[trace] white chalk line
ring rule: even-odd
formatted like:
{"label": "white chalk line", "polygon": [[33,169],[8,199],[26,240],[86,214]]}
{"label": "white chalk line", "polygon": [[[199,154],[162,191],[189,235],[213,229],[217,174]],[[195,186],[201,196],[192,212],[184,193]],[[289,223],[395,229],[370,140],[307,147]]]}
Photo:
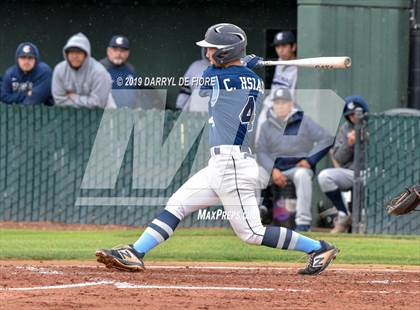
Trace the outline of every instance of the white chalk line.
{"label": "white chalk line", "polygon": [[420,280],[392,280],[386,279],[384,280],[378,280],[360,281],[354,281],[354,283],[363,284],[367,283],[370,284],[384,284],[389,285],[387,284],[402,283],[420,283]]}
{"label": "white chalk line", "polygon": [[258,288],[238,287],[230,287],[208,286],[187,286],[165,285],[142,285],[132,284],[125,282],[115,282],[115,286],[120,289],[171,289],[194,290],[217,290],[240,291],[274,291],[274,288]]}
{"label": "white chalk line", "polygon": [[[28,287],[8,288],[0,288],[0,291],[29,291],[42,290],[65,289],[88,287],[106,285],[113,285],[119,289],[161,289],[200,290],[213,290],[236,291],[277,291],[303,293],[310,293],[315,291],[310,289],[288,288],[263,288],[241,287],[211,286],[187,286],[165,285],[145,285],[133,284],[125,282],[120,282],[104,280],[102,281],[77,283],[69,284]],[[290,267],[250,267],[228,266],[180,266],[158,265],[148,266],[149,269],[182,269],[186,270],[191,269],[241,270],[290,270],[294,268]],[[354,290],[350,291],[346,290],[346,293],[385,294],[419,294],[419,291],[399,291],[377,290]],[[49,275],[63,274],[63,272],[41,267],[25,266],[16,266],[16,269],[24,269],[33,272]],[[356,281],[356,283],[382,284],[405,283],[419,283],[420,281],[414,280],[407,281],[403,280],[387,280]],[[402,272],[394,269],[380,269],[380,271],[395,272]],[[91,268],[93,266],[80,265],[71,267]],[[344,269],[340,268],[339,271],[345,270],[354,272],[356,269]],[[68,265],[63,265],[58,267],[68,267]],[[372,269],[365,269],[368,271],[372,271]]]}
{"label": "white chalk line", "polygon": [[22,269],[37,273],[41,274],[50,275],[61,275],[65,274],[61,271],[58,271],[46,268],[41,267],[25,266],[17,266],[16,269]]}
{"label": "white chalk line", "polygon": [[103,280],[105,281],[90,282],[86,282],[73,284],[69,284],[42,286],[30,287],[8,288],[0,288],[0,291],[27,291],[42,290],[65,289],[76,288],[96,286],[109,285],[113,285],[119,289],[170,289],[193,290],[216,290],[239,291],[273,291],[277,289],[271,288],[263,288],[241,287],[233,287],[211,286],[186,286],[164,285],[140,285],[123,282],[109,281]]}
{"label": "white chalk line", "polygon": [[[113,285],[119,289],[146,289],[187,290],[211,290],[234,291],[240,291],[271,292],[276,291],[289,292],[302,293],[321,292],[318,290],[291,288],[263,288],[241,287],[211,286],[199,286],[165,285],[142,285],[123,282],[110,281],[104,280],[105,281],[89,282],[55,285],[28,287],[0,288],[0,292],[15,291],[30,291],[43,290],[66,289],[87,287],[109,285]],[[420,291],[398,291],[376,290],[346,290],[345,293],[356,294],[360,293],[371,294],[420,294]]]}
{"label": "white chalk line", "polygon": [[[386,279],[382,280],[376,280],[358,281],[354,281],[354,283],[361,284],[377,284],[390,285],[398,283],[420,283],[420,280],[395,280]],[[39,268],[31,266],[16,266],[16,269],[22,269],[41,274],[50,275],[62,275],[65,273],[64,272],[46,268],[41,267]],[[176,266],[171,266],[174,267],[180,267],[175,269],[180,269],[182,268],[187,269],[190,267]],[[158,268],[153,268],[154,267],[164,267],[162,266],[150,266],[153,267],[150,269],[160,269]],[[294,281],[297,283],[304,283],[308,281],[306,281]],[[191,268],[194,269],[199,269],[197,268]],[[241,267],[236,267],[239,268],[243,268]],[[252,268],[256,268],[258,267],[254,267]],[[226,267],[221,266],[224,268]],[[87,266],[82,266],[85,267]]]}
{"label": "white chalk line", "polygon": [[53,285],[47,286],[23,287],[15,288],[0,288],[0,291],[23,291],[44,290],[61,289],[76,288],[94,286],[115,284],[114,283],[114,281],[101,281],[97,282],[87,282],[72,284]]}

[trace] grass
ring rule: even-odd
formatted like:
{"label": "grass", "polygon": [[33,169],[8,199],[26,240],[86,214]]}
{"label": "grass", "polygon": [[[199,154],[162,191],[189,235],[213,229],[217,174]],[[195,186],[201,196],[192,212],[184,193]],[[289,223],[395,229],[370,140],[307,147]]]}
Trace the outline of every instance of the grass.
{"label": "grass", "polygon": [[[75,259],[79,260],[94,259],[95,249],[100,247],[107,248],[134,242],[142,230],[78,231],[48,230],[44,231],[29,229],[0,229],[0,259],[42,259],[67,260]],[[288,251],[248,245],[239,240],[230,229],[178,229],[173,237],[153,250],[147,255],[147,259],[165,261],[193,261],[288,262],[296,262],[301,261],[304,255],[300,252]],[[366,264],[381,264],[420,265],[420,237],[404,236],[382,236],[334,235],[319,233],[310,233],[309,236],[319,239],[325,239],[337,245],[342,251],[335,263]]]}

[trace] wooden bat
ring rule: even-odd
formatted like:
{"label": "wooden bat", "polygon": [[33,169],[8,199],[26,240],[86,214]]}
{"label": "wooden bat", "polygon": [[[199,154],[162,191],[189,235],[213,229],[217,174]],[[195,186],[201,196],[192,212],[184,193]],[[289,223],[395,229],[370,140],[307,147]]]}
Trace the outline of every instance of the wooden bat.
{"label": "wooden bat", "polygon": [[351,65],[351,58],[346,56],[341,57],[325,57],[307,58],[292,60],[282,61],[284,60],[272,61],[261,61],[260,63],[264,66],[289,65],[294,65],[294,66],[311,68],[320,69],[348,69]]}

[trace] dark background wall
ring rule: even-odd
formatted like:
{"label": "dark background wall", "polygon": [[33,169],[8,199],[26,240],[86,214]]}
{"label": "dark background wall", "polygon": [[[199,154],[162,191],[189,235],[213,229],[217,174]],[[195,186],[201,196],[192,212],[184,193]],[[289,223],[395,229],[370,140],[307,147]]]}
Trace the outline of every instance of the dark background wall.
{"label": "dark background wall", "polygon": [[[68,1],[61,3],[50,1],[2,1],[0,13],[0,23],[2,27],[0,34],[0,73],[13,63],[15,50],[18,44],[23,41],[31,41],[39,47],[43,59],[52,67],[63,59],[62,48],[69,36],[80,31],[86,34],[91,42],[93,56],[97,59],[104,57],[107,44],[113,34],[124,34],[130,38],[132,50],[130,61],[136,68],[139,76],[182,76],[190,63],[200,57],[200,49],[193,44],[202,38],[206,30],[210,25],[221,22],[231,22],[243,27],[248,35],[249,47],[248,52],[266,56],[267,52],[266,45],[271,43],[273,30],[297,29],[297,9],[296,0],[286,0],[280,1],[268,0],[240,2],[234,1],[174,0],[120,1],[106,1]],[[178,90],[173,88],[169,90],[168,106],[172,105]]]}

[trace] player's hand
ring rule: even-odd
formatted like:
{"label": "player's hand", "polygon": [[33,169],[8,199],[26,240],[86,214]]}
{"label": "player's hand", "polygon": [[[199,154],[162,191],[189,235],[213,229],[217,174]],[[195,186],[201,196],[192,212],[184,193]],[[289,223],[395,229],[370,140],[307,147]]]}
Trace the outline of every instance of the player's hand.
{"label": "player's hand", "polygon": [[355,130],[353,130],[347,134],[347,141],[350,146],[353,146],[354,145],[356,141]]}
{"label": "player's hand", "polygon": [[287,178],[279,169],[275,168],[274,168],[272,172],[272,179],[275,184],[280,187],[285,187],[287,184]]}
{"label": "player's hand", "polygon": [[74,100],[77,95],[75,92],[69,91],[67,93],[66,91],[66,95],[71,99]]}
{"label": "player's hand", "polygon": [[261,62],[263,61],[263,58],[255,55],[254,54],[250,54],[241,59],[241,61],[244,65],[250,69],[257,68],[262,66]]}
{"label": "player's hand", "polygon": [[299,161],[296,165],[297,167],[308,168],[306,169],[311,169],[311,165],[310,164],[307,160],[303,159]]}

